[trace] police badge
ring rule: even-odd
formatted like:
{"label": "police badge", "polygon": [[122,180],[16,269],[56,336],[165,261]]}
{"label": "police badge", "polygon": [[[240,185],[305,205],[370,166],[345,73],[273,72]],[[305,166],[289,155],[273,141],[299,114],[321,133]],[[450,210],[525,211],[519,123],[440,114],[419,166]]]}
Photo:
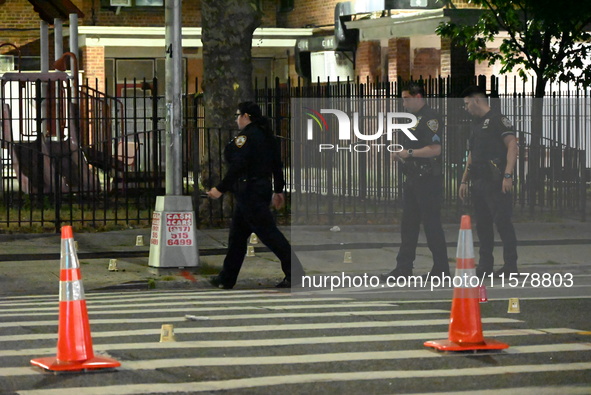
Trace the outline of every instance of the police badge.
{"label": "police badge", "polygon": [[427,125],[429,128],[433,133],[437,133],[437,132],[439,128],[439,124],[437,119],[434,119],[427,121]]}
{"label": "police badge", "polygon": [[504,117],[501,117],[501,121],[503,125],[507,128],[512,128],[512,124],[510,120],[506,117],[502,116]]}
{"label": "police badge", "polygon": [[234,141],[235,141],[235,143],[238,148],[242,148],[242,146],[246,143],[247,137],[244,135],[239,135],[241,136],[237,136]]}

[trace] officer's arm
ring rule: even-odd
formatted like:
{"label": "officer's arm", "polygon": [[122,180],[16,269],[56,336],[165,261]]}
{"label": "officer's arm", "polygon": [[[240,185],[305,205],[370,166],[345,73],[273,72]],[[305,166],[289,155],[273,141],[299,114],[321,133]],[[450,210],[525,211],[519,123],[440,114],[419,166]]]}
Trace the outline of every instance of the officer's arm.
{"label": "officer's arm", "polygon": [[459,197],[463,202],[465,198],[466,198],[468,190],[468,182],[470,178],[470,166],[472,162],[471,153],[470,151],[468,157],[466,167],[464,171],[459,189]]}
{"label": "officer's arm", "polygon": [[433,144],[429,145],[419,149],[413,150],[413,157],[426,158],[430,158],[438,156],[441,154],[441,144]]}
{"label": "officer's arm", "polygon": [[280,143],[279,139],[275,139],[273,149],[274,147],[272,167],[273,181],[273,191],[278,194],[282,193],[285,186],[285,181],[283,171],[283,167],[281,157]]}
{"label": "officer's arm", "polygon": [[471,152],[469,152],[465,169],[461,180],[462,184],[467,184],[470,179],[470,166],[472,162]]}
{"label": "officer's arm", "polygon": [[503,141],[507,148],[507,162],[505,170],[505,174],[513,174],[517,159],[518,149],[517,141],[515,135],[505,135]]}
{"label": "officer's arm", "polygon": [[218,191],[224,193],[231,189],[234,184],[240,177],[245,175],[247,169],[248,157],[252,143],[249,138],[244,143],[240,148],[236,147],[227,171],[223,179],[216,187]]}

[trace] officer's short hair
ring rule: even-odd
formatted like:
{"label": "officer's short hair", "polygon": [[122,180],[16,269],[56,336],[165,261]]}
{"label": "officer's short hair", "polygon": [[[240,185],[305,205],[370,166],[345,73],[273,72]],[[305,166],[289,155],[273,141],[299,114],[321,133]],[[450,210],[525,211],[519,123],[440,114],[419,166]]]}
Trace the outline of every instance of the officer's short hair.
{"label": "officer's short hair", "polygon": [[482,88],[478,86],[474,85],[467,87],[461,94],[461,98],[472,97],[481,97],[486,98],[486,91]]}
{"label": "officer's short hair", "polygon": [[407,91],[412,96],[416,96],[420,94],[422,96],[421,97],[425,98],[425,92],[424,87],[422,84],[418,83],[410,83],[404,86],[403,85],[402,91]]}
{"label": "officer's short hair", "polygon": [[257,103],[250,101],[246,101],[248,102],[242,102],[238,104],[238,110],[239,110],[241,114],[249,114],[251,119],[252,120],[256,120],[261,118],[262,116],[262,112],[260,108]]}

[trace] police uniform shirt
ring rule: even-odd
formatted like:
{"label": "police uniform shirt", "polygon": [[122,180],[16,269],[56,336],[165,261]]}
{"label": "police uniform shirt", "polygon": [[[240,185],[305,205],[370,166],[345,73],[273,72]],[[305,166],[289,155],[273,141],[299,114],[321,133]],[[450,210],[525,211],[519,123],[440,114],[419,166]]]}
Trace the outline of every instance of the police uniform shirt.
{"label": "police uniform shirt", "polygon": [[229,165],[227,172],[222,181],[215,187],[222,193],[232,191],[232,187],[236,184],[239,179],[244,178],[248,180],[261,179],[270,179],[272,175],[274,182],[273,187],[274,193],[281,193],[285,185],[282,169],[279,146],[276,139],[270,140],[260,128],[253,123],[250,123],[236,136],[228,143],[224,151],[224,157]]}
{"label": "police uniform shirt", "polygon": [[424,105],[415,115],[417,118],[419,124],[410,130],[417,140],[412,140],[405,135],[405,140],[403,143],[404,149],[418,149],[430,145],[437,144],[441,144],[442,140],[443,126],[443,122],[441,117],[437,112],[427,105]]}
{"label": "police uniform shirt", "polygon": [[508,135],[515,135],[512,123],[508,118],[504,116],[498,111],[490,110],[485,116],[475,119],[471,126],[471,134],[468,147],[471,152],[472,159],[472,163],[487,163],[492,160],[499,159],[505,162],[506,158],[507,149],[503,139]]}
{"label": "police uniform shirt", "polygon": [[[417,117],[418,123],[415,128],[410,129],[411,132],[418,140],[412,140],[405,135],[404,141],[402,143],[404,149],[417,149],[436,144],[441,146],[442,142],[444,125],[442,118],[439,113],[434,110],[426,104],[414,115]],[[420,163],[426,163],[434,158],[408,158]],[[440,155],[435,159],[440,161]]]}

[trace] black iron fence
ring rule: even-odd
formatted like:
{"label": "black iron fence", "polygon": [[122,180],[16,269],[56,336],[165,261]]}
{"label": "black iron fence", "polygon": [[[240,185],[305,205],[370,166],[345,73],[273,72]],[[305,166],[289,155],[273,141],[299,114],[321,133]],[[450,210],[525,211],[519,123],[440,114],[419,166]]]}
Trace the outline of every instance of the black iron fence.
{"label": "black iron fence", "polygon": [[[56,230],[66,221],[80,227],[106,228],[149,224],[156,197],[164,193],[165,165],[165,103],[156,81],[124,81],[120,97],[110,97],[88,84],[73,88],[70,79],[60,75],[47,79],[18,76],[13,73],[1,77],[1,151],[0,228],[24,227]],[[282,213],[295,223],[390,222],[398,213],[402,176],[389,151],[353,152],[343,155],[306,149],[303,132],[307,125],[301,109],[319,99],[342,103],[364,103],[363,129],[377,130],[372,111],[400,108],[393,98],[400,97],[401,82],[375,83],[352,81],[319,84],[266,82],[256,87],[256,100],[273,122],[275,130],[281,139],[291,205]],[[591,149],[590,145],[591,115],[589,90],[554,91],[544,102],[545,109],[540,144],[531,146],[531,99],[527,84],[494,78],[462,81],[441,78],[425,80],[430,105],[445,115],[447,132],[443,144],[445,205],[458,208],[457,189],[465,162],[470,120],[457,101],[450,99],[457,87],[476,82],[486,87],[496,99],[492,100],[514,123],[520,145],[516,182],[515,205],[520,210],[573,215],[585,219]],[[183,135],[183,193],[193,196],[195,205],[202,204],[198,189],[212,187],[201,182],[200,174],[208,169],[204,154],[220,155],[223,148],[211,143],[214,134],[230,132],[203,128],[203,109],[198,95],[185,95],[183,105],[186,129]],[[218,203],[222,208],[220,218],[212,218],[213,212],[196,209],[204,226],[230,217],[232,205]],[[534,165],[540,181],[531,189],[528,178]],[[326,134],[323,143],[339,144],[335,136]],[[363,142],[354,138],[352,144]],[[535,164],[529,158],[538,158]]]}
{"label": "black iron fence", "polygon": [[[284,155],[287,165],[291,195],[291,218],[294,223],[389,222],[398,214],[403,176],[384,143],[381,150],[369,149],[367,142],[354,137],[347,143],[337,138],[337,118],[326,116],[326,129],[334,132],[315,135],[315,139],[331,148],[322,152],[314,145],[307,144],[305,133],[309,119],[304,113],[319,107],[345,108],[358,113],[362,129],[369,135],[378,129],[376,113],[402,110],[401,103],[392,99],[400,96],[403,81],[380,83],[362,83],[358,80],[323,84],[267,85],[257,90],[257,100],[274,121],[275,129],[286,141],[291,154]],[[544,116],[541,122],[542,130],[533,134],[539,144],[534,144],[531,128],[533,98],[527,93],[529,86],[514,79],[480,78],[462,81],[440,78],[421,81],[426,87],[429,104],[445,116],[446,130],[443,146],[445,197],[446,206],[460,211],[458,189],[467,156],[470,116],[464,111],[462,99],[452,98],[465,87],[474,83],[484,87],[491,93],[491,106],[499,108],[513,122],[519,143],[519,154],[516,172],[514,200],[517,208],[530,214],[548,213],[560,215],[568,214],[585,220],[591,151],[591,98],[588,90],[553,91],[543,102]],[[537,174],[536,181],[532,186],[531,174]],[[395,137],[391,143],[399,142]]]}

